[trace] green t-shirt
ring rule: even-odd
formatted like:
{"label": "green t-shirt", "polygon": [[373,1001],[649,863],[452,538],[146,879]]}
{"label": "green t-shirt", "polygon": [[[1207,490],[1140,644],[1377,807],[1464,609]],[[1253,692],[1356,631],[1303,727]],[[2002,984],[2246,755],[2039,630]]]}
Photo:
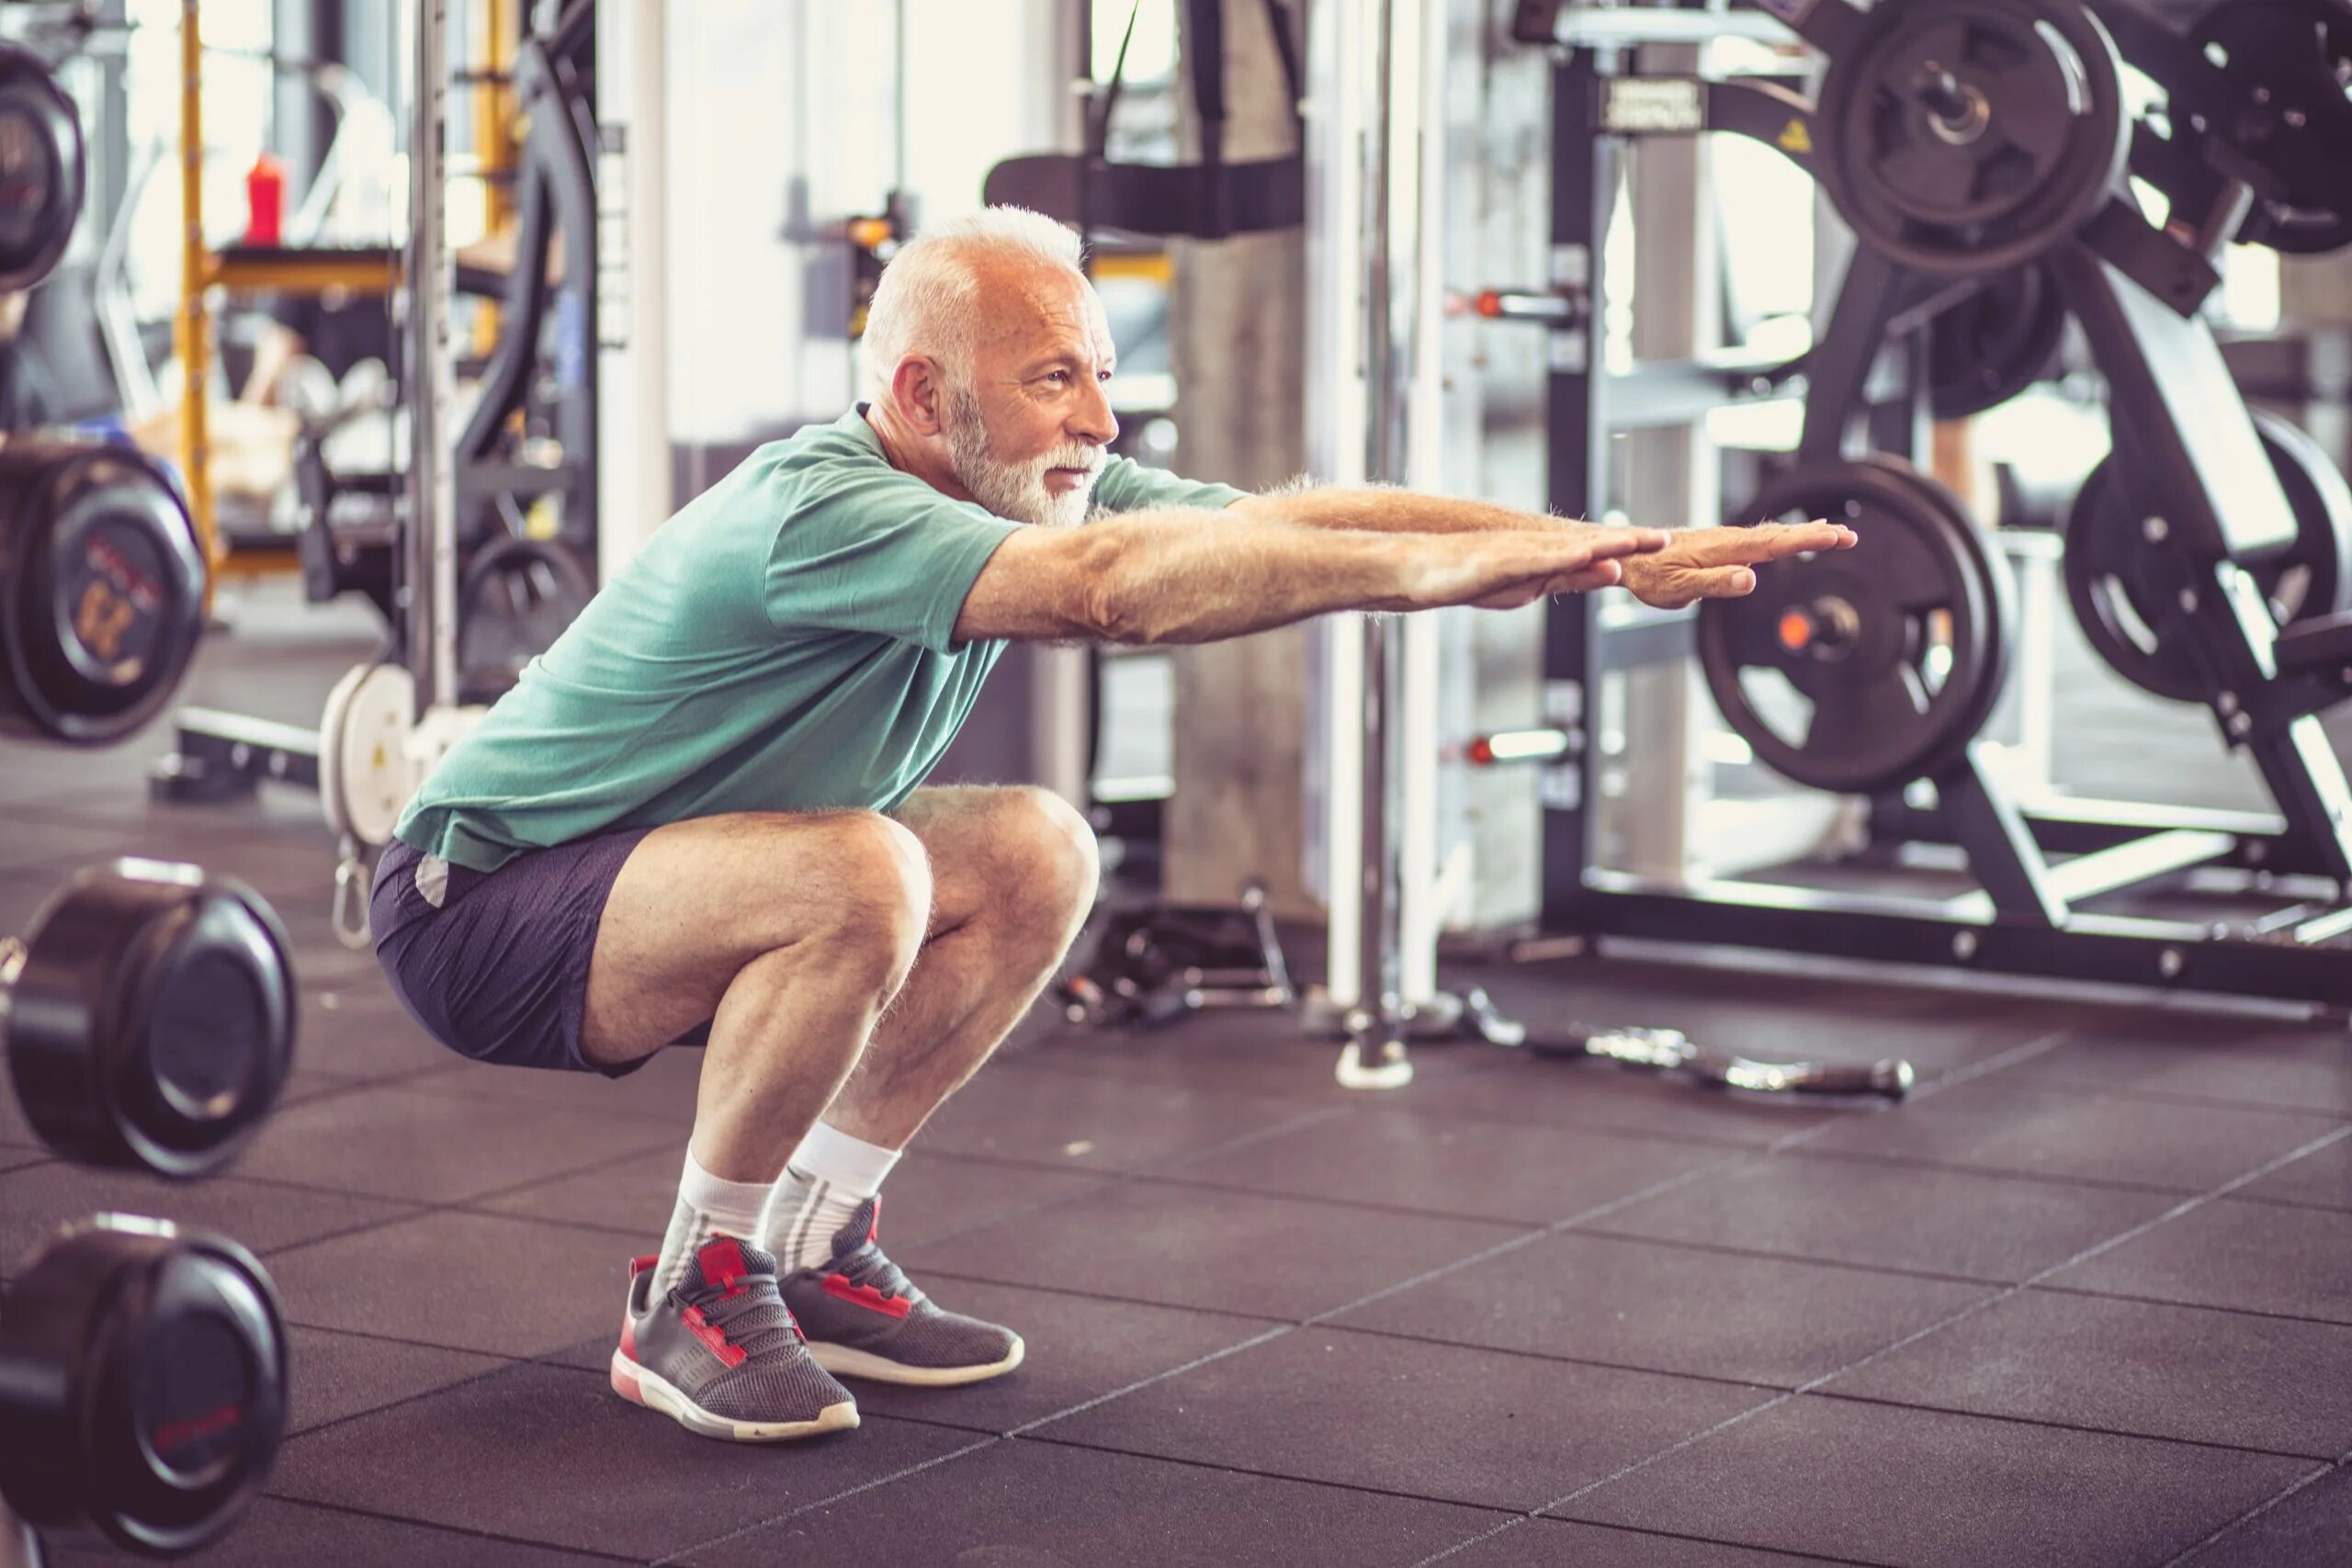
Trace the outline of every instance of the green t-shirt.
{"label": "green t-shirt", "polygon": [[[526,849],[552,846],[596,832],[730,812],[854,807],[890,811],[921,784],[965,719],[1002,642],[955,643],[953,627],[970,588],[997,545],[1022,525],[948,497],[889,464],[861,408],[765,446],[664,524],[429,775],[397,823],[399,839],[458,865],[489,872]],[[1243,491],[1188,481],[1114,457],[1098,477],[1094,503],[1103,511],[1230,504]]]}

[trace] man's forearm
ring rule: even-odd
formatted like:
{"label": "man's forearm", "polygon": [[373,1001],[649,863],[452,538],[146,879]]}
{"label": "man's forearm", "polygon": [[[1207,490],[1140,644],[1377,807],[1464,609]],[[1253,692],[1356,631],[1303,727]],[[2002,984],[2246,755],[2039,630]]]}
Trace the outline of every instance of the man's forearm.
{"label": "man's forearm", "polygon": [[1137,643],[1194,643],[1223,639],[1346,609],[1406,610],[1419,607],[1419,589],[1430,557],[1427,544],[1402,537],[1348,536],[1264,527],[1259,520],[1238,517],[1239,503],[1222,512],[1136,513],[1108,518],[1087,530],[1102,561],[1098,586],[1113,640]]}
{"label": "man's forearm", "polygon": [[1561,520],[1543,513],[1395,488],[1326,486],[1264,492],[1233,503],[1227,511],[1259,520],[1304,526],[1390,533],[1443,534],[1547,528],[1559,525]]}

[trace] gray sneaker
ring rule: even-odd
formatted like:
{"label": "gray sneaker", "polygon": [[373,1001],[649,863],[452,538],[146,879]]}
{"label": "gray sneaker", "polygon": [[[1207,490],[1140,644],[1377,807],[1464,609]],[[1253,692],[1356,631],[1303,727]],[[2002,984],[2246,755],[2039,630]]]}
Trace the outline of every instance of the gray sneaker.
{"label": "gray sneaker", "polygon": [[876,1241],[879,1198],[868,1200],[833,1238],[831,1265],[797,1270],[782,1279],[779,1293],[806,1333],[808,1354],[828,1372],[899,1384],[945,1386],[976,1382],[1003,1375],[1021,1365],[1025,1348],[1022,1339],[1008,1329],[944,1310],[932,1302],[883,1254]]}
{"label": "gray sneaker", "polygon": [[743,1442],[778,1441],[856,1427],[860,1419],[852,1395],[813,1360],[798,1327],[778,1296],[774,1256],[730,1237],[718,1235],[696,1250],[679,1283],[657,1300],[650,1295],[657,1258],[634,1258],[620,1341],[610,1360],[611,1385],[624,1399],[662,1412],[700,1435]]}

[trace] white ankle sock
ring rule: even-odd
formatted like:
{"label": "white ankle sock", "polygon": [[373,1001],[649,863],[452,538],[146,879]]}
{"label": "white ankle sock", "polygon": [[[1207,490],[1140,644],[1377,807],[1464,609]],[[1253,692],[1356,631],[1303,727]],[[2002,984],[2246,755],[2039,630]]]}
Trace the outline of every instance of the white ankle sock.
{"label": "white ankle sock", "polygon": [[801,1142],[769,1196],[761,1222],[757,1244],[776,1255],[780,1272],[824,1266],[831,1260],[833,1238],[864,1201],[876,1195],[883,1180],[900,1157],[900,1152],[865,1142],[820,1122]]}
{"label": "white ankle sock", "polygon": [[685,1158],[676,1207],[664,1239],[650,1292],[655,1299],[678,1283],[693,1253],[714,1235],[726,1235],[756,1242],[763,1206],[774,1184],[729,1181],[711,1175],[696,1160],[690,1145]]}

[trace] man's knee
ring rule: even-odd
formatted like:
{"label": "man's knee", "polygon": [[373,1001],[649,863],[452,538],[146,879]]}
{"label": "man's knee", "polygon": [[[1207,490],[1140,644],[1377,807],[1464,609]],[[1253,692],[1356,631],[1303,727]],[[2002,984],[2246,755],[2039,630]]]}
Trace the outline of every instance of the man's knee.
{"label": "man's knee", "polygon": [[836,918],[825,938],[845,961],[862,961],[873,967],[878,983],[895,990],[911,967],[928,930],[933,897],[932,873],[922,840],[898,822],[878,814],[844,812],[831,833],[831,859],[836,886],[827,892]]}
{"label": "man's knee", "polygon": [[1008,850],[1019,856],[1024,873],[1019,883],[1035,899],[1031,916],[1059,917],[1070,936],[1093,906],[1099,876],[1098,845],[1093,830],[1083,815],[1056,793],[1036,785],[1008,789],[1004,813]]}

